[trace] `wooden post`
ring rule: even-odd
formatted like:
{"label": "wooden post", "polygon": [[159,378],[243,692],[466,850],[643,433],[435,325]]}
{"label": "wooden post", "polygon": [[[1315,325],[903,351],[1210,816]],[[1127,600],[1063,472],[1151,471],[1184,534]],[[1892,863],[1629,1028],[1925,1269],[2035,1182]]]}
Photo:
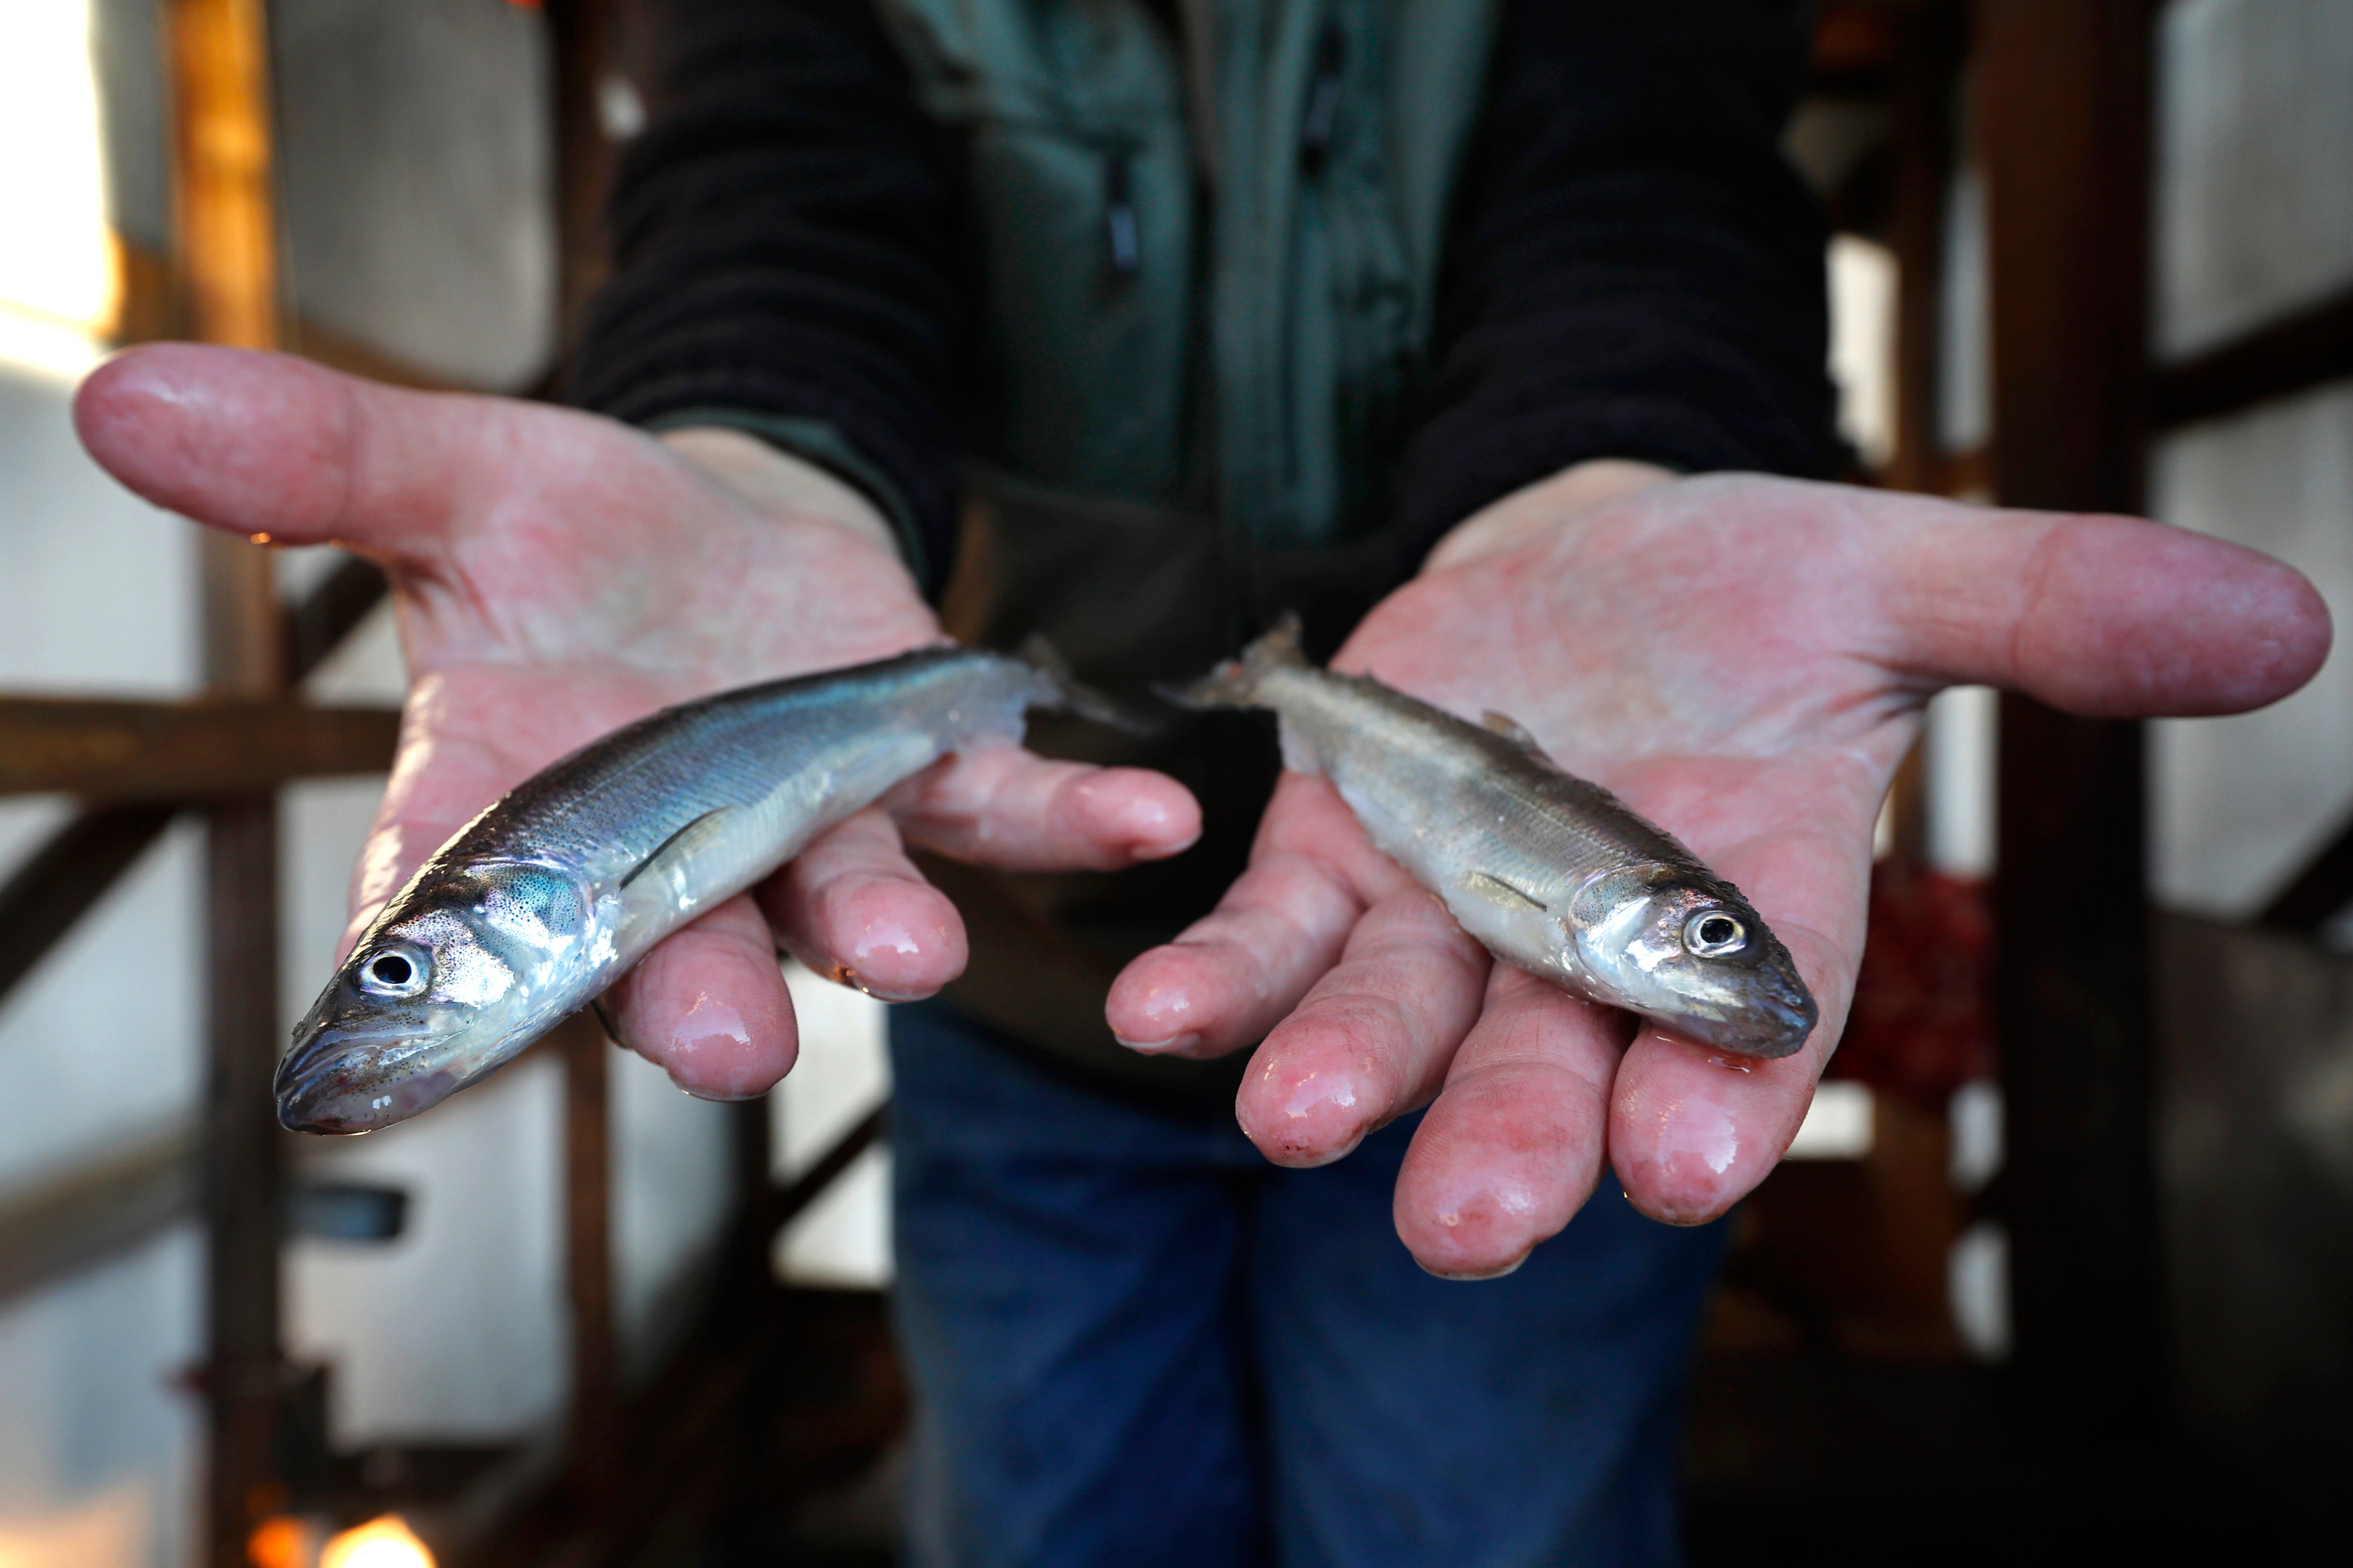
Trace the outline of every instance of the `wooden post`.
{"label": "wooden post", "polygon": [[553,55],[555,147],[555,205],[559,250],[558,291],[558,367],[568,366],[578,341],[583,306],[606,277],[605,206],[613,172],[615,147],[606,132],[599,100],[611,63],[615,0],[544,0]]}
{"label": "wooden post", "polygon": [[[269,1088],[280,1036],[278,1014],[277,825],[274,795],[256,793],[219,800],[207,813],[207,1060],[204,1108],[203,1208],[207,1237],[207,1384],[210,1415],[204,1560],[213,1568],[248,1563],[248,1538],[260,1517],[283,1503],[272,1452],[285,1379],[280,1328],[280,1140]],[[174,126],[174,247],[179,287],[195,338],[252,349],[275,345],[278,316],[266,23],[260,0],[169,0],[165,34]],[[209,531],[202,537],[200,564],[206,681],[221,694],[265,698],[283,689],[282,637],[268,552]]]}
{"label": "wooden post", "polygon": [[613,1298],[611,1223],[608,1040],[592,1012],[583,1012],[565,1025],[561,1043],[565,1089],[564,1155],[566,1279],[571,1336],[570,1462],[575,1484],[592,1504],[614,1480],[617,1468],[619,1383]]}
{"label": "wooden post", "polygon": [[[2001,711],[1997,907],[1998,1004],[2007,1124],[2015,1363],[2022,1389],[2048,1412],[2143,1431],[2160,1412],[2163,1377],[2154,1193],[2149,1144],[2150,1047],[2140,725],[2069,718],[2019,696],[2005,696]],[[1989,199],[1996,491],[2010,506],[2133,510],[2140,505],[2147,390],[2147,280],[2151,8],[2149,0],[1982,0],[1978,14],[1980,130]]]}
{"label": "wooden post", "polygon": [[730,1166],[736,1209],[726,1289],[735,1291],[747,1307],[764,1298],[771,1281],[775,1228],[770,1217],[775,1194],[771,1100],[766,1097],[729,1105]]}
{"label": "wooden post", "polygon": [[1960,18],[1953,4],[1937,2],[1900,14],[1893,73],[1894,173],[1889,237],[1899,266],[1895,343],[1895,443],[1887,478],[1892,488],[1918,492],[1937,491],[1944,479],[1940,414],[1946,220],[1953,163],[1953,118],[1960,51]]}

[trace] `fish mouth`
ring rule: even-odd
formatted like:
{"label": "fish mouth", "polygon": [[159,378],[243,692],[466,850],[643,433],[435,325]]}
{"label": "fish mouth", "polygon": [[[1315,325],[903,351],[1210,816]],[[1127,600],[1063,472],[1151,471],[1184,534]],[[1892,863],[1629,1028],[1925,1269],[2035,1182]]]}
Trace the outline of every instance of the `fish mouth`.
{"label": "fish mouth", "polygon": [[1701,1037],[1710,1043],[1747,1057],[1775,1060],[1797,1053],[1810,1037],[1819,1020],[1819,1010],[1801,983],[1789,981],[1773,986],[1764,994],[1746,997],[1736,1012]]}
{"label": "fish mouth", "polygon": [[1642,1009],[1668,1032],[1709,1047],[1757,1059],[1778,1059],[1797,1053],[1812,1035],[1819,1021],[1819,1011],[1808,989],[1793,976],[1767,968],[1751,973],[1742,984],[1708,996],[1680,996],[1655,1010]]}
{"label": "fish mouth", "polygon": [[459,1076],[445,1069],[385,1074],[382,1047],[415,1038],[407,1030],[348,1031],[328,1028],[298,1044],[280,1063],[272,1088],[279,1121],[287,1130],[321,1134],[357,1134],[391,1125],[428,1109],[459,1087]]}

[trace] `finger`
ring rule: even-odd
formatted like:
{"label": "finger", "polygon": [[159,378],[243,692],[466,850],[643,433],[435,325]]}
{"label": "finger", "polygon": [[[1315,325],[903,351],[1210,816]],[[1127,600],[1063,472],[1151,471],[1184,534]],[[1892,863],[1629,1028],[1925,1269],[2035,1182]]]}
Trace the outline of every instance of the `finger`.
{"label": "finger", "polygon": [[1490,961],[1435,898],[1410,886],[1373,905],[1351,933],[1343,961],[1313,987],[1300,1007],[1261,1043],[1238,1095],[1237,1116],[1246,1134],[1275,1163],[1297,1167],[1322,1165],[1346,1155],[1366,1134],[1429,1099],[1442,1080],[1448,1061],[1477,1017]]}
{"label": "finger", "polygon": [[1134,768],[1104,768],[1042,759],[1011,745],[994,745],[961,754],[902,784],[886,802],[910,840],[954,858],[1013,870],[1113,869],[1179,853],[1199,837],[1199,807],[1184,786],[1157,773]]}
{"label": "finger", "polygon": [[604,995],[602,1010],[619,1042],[663,1068],[681,1089],[700,1098],[724,1100],[752,1098],[767,1091],[790,1069],[797,1052],[797,1026],[766,922],[748,896],[725,900],[660,942]]}
{"label": "finger", "polygon": [[1492,971],[1479,1019],[1451,1059],[1443,1089],[1416,1131],[1397,1182],[1394,1214],[1399,1236],[1423,1268],[1449,1279],[1488,1279],[1514,1269],[1535,1246],[1562,1229],[1594,1192],[1602,1170],[1611,1085],[1631,1025],[1627,1016],[1587,1003],[1525,972],[1498,964]]}
{"label": "finger", "polygon": [[102,467],[138,494],[204,523],[291,543],[341,542],[394,563],[429,561],[465,498],[480,494],[483,467],[510,444],[518,407],[503,400],[400,390],[345,375],[293,356],[181,343],[164,343],[126,350],[89,376],[76,394],[75,420],[82,442]]}
{"label": "finger", "polygon": [[2285,564],[2251,550],[2186,530],[2124,517],[1987,511],[1916,499],[1905,503],[1901,526],[1871,531],[1891,586],[1882,662],[1943,681],[1979,682],[2023,690],[2065,710],[2090,715],[2209,714],[2239,711],[2275,700],[2308,680],[2325,658],[2332,637],[2327,609],[2311,583]]}
{"label": "finger", "polygon": [[1736,847],[1725,857],[1728,872],[1746,889],[1790,952],[1817,1003],[1820,1021],[1805,1045],[1790,1057],[1771,1060],[1744,1058],[1673,1035],[1656,1024],[1644,1023],[1627,1051],[1612,1084],[1609,1138],[1610,1160],[1629,1199],[1639,1211],[1667,1223],[1691,1226],[1715,1219],[1769,1174],[1796,1134],[1818,1079],[1843,1027],[1863,934],[1862,867],[1823,874],[1841,858],[1834,846],[1791,830]]}
{"label": "finger", "polygon": [[1401,867],[1373,850],[1344,803],[1324,780],[1285,773],[1267,808],[1249,867],[1211,912],[1171,942],[1139,956],[1114,980],[1105,1009],[1113,1034],[1134,1049],[1192,1057],[1214,1057],[1257,1043],[1297,1006],[1311,986],[1339,961],[1350,933],[1369,905],[1411,884]]}
{"label": "finger", "polygon": [[759,890],[759,901],[785,948],[812,971],[888,1001],[910,1001],[931,995],[963,972],[969,952],[959,914],[946,898],[927,883],[904,853],[898,830],[888,814],[870,808],[823,834]]}

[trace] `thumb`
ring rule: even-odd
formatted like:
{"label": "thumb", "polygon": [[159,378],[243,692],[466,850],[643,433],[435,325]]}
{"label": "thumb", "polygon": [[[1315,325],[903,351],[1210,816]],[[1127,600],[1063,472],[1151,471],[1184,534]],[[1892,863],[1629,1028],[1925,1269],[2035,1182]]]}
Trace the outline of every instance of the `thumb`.
{"label": "thumb", "polygon": [[404,391],[357,379],[289,355],[183,343],[160,343],[127,350],[93,372],[78,389],[73,412],[79,437],[96,461],[132,491],[202,523],[287,543],[337,542],[395,565],[422,566],[438,555],[487,477],[520,409],[501,399]]}
{"label": "thumb", "polygon": [[1884,663],[1939,679],[1982,682],[2024,691],[2063,710],[2090,716],[2199,715],[2241,711],[2274,701],[2304,685],[2326,659],[2331,637],[2329,614],[2315,587],[2293,568],[2252,550],[2179,528],[2126,517],[1988,511],[1923,500],[1873,535],[1887,566],[1889,643],[1880,650]]}

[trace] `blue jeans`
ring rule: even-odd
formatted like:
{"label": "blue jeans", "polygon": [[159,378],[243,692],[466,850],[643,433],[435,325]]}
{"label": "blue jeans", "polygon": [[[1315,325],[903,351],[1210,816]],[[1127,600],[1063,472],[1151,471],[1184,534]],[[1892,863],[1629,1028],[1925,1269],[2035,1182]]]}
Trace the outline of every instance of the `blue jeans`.
{"label": "blue jeans", "polygon": [[1676,1230],[1640,1217],[1609,1182],[1569,1227],[1500,1281],[1443,1282],[1419,1270],[1392,1229],[1391,1188],[1417,1117],[1385,1129],[1335,1165],[1301,1172],[1270,1166],[1229,1114],[1157,1110],[1083,1088],[941,1006],[892,1010],[897,1327],[916,1391],[908,1559],[922,1568],[1153,1568],[1670,1564],[1678,1561],[1676,1468],[1681,1400],[1699,1305],[1720,1253],[1722,1226]]}

